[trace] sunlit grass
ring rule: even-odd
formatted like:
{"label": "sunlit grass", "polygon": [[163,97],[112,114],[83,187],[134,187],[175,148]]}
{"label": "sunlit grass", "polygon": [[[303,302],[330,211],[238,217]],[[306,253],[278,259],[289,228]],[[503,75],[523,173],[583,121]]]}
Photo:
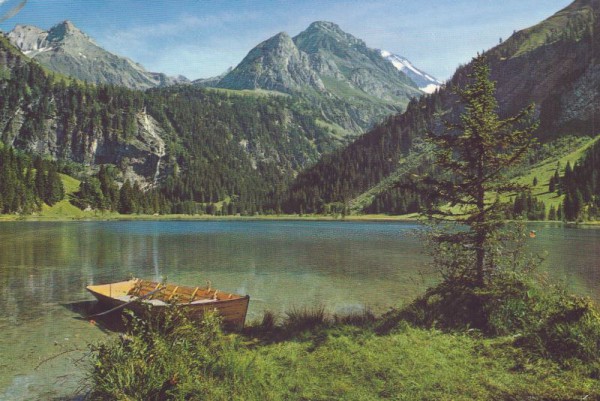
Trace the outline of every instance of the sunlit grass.
{"label": "sunlit grass", "polygon": [[547,159],[531,167],[527,173],[515,179],[515,183],[533,185],[534,178],[537,178],[537,185],[532,187],[532,194],[545,203],[547,212],[552,205],[556,208],[563,203],[564,195],[559,195],[555,192],[551,194],[548,190],[550,178],[554,175],[558,164],[560,167],[559,175],[564,175],[564,169],[568,162],[572,166],[585,155],[587,151],[594,143],[600,139],[599,136],[586,142],[575,150],[560,157],[555,157]]}
{"label": "sunlit grass", "polygon": [[125,340],[115,340],[106,348],[99,348],[101,358],[95,362],[92,387],[98,400],[130,396],[196,400],[401,400],[580,399],[600,397],[600,383],[576,368],[564,369],[551,360],[533,359],[514,345],[510,337],[483,338],[465,333],[449,333],[417,328],[401,322],[392,333],[378,335],[372,329],[376,323],[374,316],[366,314],[349,319],[330,317],[321,309],[289,312],[278,326],[271,314],[242,334],[221,335],[210,321],[202,333],[186,325],[165,334],[144,330]]}

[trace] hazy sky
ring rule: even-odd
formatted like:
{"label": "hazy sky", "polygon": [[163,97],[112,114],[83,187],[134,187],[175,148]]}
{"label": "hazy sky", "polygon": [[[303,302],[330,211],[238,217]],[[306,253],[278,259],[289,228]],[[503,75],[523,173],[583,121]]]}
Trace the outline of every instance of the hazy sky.
{"label": "hazy sky", "polygon": [[[149,70],[175,75],[182,74],[192,79],[217,75],[238,64],[251,48],[278,32],[285,31],[294,37],[316,19],[335,22],[344,30],[363,40],[371,47],[385,49],[408,58],[418,67],[443,80],[448,79],[459,64],[468,62],[477,52],[495,46],[501,37],[505,39],[514,31],[533,25],[570,4],[568,0],[305,0],[30,0],[17,15],[0,24],[0,30],[9,31],[17,24],[31,24],[46,29],[67,18],[107,50],[140,62]],[[24,0],[0,0],[0,12],[4,14]]]}

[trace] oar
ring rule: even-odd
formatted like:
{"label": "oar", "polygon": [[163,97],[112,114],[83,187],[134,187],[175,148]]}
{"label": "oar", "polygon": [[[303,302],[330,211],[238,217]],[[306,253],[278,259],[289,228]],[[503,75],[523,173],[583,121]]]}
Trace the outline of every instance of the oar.
{"label": "oar", "polygon": [[161,287],[148,293],[143,296],[139,297],[123,304],[117,306],[109,310],[99,313],[93,315],[89,315],[88,318],[92,318],[102,316],[121,309],[134,302],[142,300],[158,292],[163,290],[165,287]]}

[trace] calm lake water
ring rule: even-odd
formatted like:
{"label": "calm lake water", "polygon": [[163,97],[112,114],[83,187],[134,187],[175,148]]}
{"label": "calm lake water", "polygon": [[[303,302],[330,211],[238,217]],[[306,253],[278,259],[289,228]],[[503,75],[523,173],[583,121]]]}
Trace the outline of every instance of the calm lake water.
{"label": "calm lake water", "polygon": [[[86,368],[86,344],[104,339],[108,334],[86,321],[74,307],[92,298],[85,290],[85,285],[122,280],[132,276],[159,280],[165,276],[172,282],[203,286],[208,279],[217,288],[251,296],[248,320],[258,319],[266,309],[282,315],[289,309],[323,305],[331,312],[341,313],[367,308],[379,313],[413,298],[436,280],[426,267],[428,258],[423,255],[421,241],[414,232],[419,226],[408,223],[243,221],[153,222],[6,222],[0,224],[0,400],[56,399],[79,391]],[[570,228],[560,225],[540,224],[535,226],[539,236],[530,242],[533,250],[548,252],[544,266],[552,278],[563,282],[572,290],[600,301],[600,229]]]}

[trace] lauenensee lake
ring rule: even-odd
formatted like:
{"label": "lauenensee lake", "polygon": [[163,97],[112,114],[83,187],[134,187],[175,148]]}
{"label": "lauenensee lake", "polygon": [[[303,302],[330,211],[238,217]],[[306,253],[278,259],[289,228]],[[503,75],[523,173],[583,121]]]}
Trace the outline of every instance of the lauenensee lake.
{"label": "lauenensee lake", "polygon": [[[259,319],[265,309],[281,315],[293,308],[323,306],[330,312],[344,313],[368,308],[378,314],[412,299],[437,279],[427,266],[428,258],[423,255],[422,241],[415,232],[420,226],[409,223],[270,221],[123,221],[119,222],[3,222],[0,228],[0,400],[51,399],[75,393],[85,370],[86,343],[101,341],[107,334],[72,309],[78,302],[93,299],[85,290],[85,285],[123,280],[131,276],[157,280],[167,277],[170,282],[203,286],[210,279],[214,288],[252,296],[247,320]],[[536,224],[537,238],[529,240],[532,251],[548,253],[540,270],[546,270],[551,278],[562,282],[572,291],[600,300],[600,228],[573,228],[557,224]]]}

